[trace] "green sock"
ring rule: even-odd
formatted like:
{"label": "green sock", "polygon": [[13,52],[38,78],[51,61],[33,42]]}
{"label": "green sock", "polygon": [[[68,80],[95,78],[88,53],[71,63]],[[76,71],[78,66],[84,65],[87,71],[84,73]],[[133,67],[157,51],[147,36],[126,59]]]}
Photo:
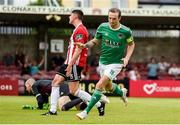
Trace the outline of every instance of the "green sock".
{"label": "green sock", "polygon": [[102,92],[99,90],[95,90],[93,93],[93,94],[89,103],[85,110],[85,112],[86,110],[88,114],[90,111],[93,107],[100,99],[102,95]]}
{"label": "green sock", "polygon": [[112,82],[113,91],[112,89],[113,94],[115,94],[121,96],[123,95],[123,93],[121,89],[119,88],[117,84],[113,83]]}

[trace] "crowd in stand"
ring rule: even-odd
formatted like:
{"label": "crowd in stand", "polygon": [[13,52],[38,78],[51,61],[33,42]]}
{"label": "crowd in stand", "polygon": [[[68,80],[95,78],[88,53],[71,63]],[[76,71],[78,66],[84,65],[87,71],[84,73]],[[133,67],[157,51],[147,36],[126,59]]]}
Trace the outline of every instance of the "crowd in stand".
{"label": "crowd in stand", "polygon": [[[44,71],[43,69],[44,59],[44,55],[39,62],[30,58],[22,52],[16,52],[14,56],[11,55],[13,54],[8,53],[3,56],[0,66],[0,77],[3,78],[7,77],[12,78],[19,78],[26,79],[33,76],[34,78],[41,79],[52,79],[56,72],[58,70],[65,60],[61,54],[58,54],[54,56],[50,59],[50,67],[48,71]],[[151,79],[155,80],[160,79],[171,80],[175,80],[180,79],[180,64],[178,63],[173,62],[169,62],[166,57],[162,56],[161,56],[158,62],[155,56],[151,58],[149,62],[145,63],[140,63],[130,62],[127,67],[126,66],[118,76],[117,79],[121,79],[128,78],[132,80],[140,80]],[[87,65],[82,72],[82,79],[89,80],[95,80],[101,78],[99,77],[99,73],[98,64],[99,56],[100,55],[97,54],[89,56],[87,63]]]}

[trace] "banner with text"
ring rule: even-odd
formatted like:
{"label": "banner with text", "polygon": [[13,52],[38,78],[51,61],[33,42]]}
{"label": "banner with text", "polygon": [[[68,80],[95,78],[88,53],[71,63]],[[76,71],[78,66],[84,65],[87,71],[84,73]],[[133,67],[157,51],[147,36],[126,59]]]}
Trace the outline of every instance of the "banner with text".
{"label": "banner with text", "polygon": [[180,96],[180,81],[170,80],[139,80],[135,81],[130,81],[130,97],[168,97],[179,98]]}
{"label": "banner with text", "polygon": [[[0,13],[20,14],[46,14],[44,15],[50,14],[67,15],[69,15],[72,11],[73,10],[78,8],[66,7],[56,7],[38,6],[12,6],[6,5],[8,6],[1,6],[0,4]],[[137,16],[154,17],[180,17],[180,9],[157,9],[153,8],[147,9],[132,9],[122,8],[121,10],[122,16]],[[109,8],[83,8],[83,11],[85,15],[96,15],[107,16]]]}
{"label": "banner with text", "polygon": [[16,79],[0,79],[0,95],[18,95],[18,80]]}

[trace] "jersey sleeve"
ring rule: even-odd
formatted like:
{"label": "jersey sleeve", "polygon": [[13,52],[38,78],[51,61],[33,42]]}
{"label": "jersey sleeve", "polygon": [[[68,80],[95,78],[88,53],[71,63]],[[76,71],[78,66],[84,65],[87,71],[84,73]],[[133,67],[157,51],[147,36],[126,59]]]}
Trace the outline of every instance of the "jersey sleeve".
{"label": "jersey sleeve", "polygon": [[86,43],[87,39],[86,41],[87,37],[86,39],[87,35],[82,29],[79,29],[74,35],[74,42],[77,42]]}
{"label": "jersey sleeve", "polygon": [[132,35],[132,31],[129,29],[127,36],[127,43],[130,43],[134,41],[134,39]]}
{"label": "jersey sleeve", "polygon": [[95,38],[99,40],[102,39],[102,30],[103,28],[101,24],[97,29],[95,36]]}

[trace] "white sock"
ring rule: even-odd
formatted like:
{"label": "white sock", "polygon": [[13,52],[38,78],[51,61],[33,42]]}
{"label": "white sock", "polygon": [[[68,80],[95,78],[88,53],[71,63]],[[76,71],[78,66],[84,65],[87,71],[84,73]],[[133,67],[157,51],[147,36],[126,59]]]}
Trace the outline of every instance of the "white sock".
{"label": "white sock", "polygon": [[59,95],[59,86],[52,86],[52,90],[51,88],[52,91],[51,92],[50,105],[51,103],[50,107],[50,111],[54,113],[57,111],[57,106]]}
{"label": "white sock", "polygon": [[[75,93],[75,97],[76,96],[83,100],[88,104],[91,98],[91,95],[88,93],[82,90],[78,89]],[[95,105],[96,107],[100,107],[101,105],[102,104],[98,101]]]}

